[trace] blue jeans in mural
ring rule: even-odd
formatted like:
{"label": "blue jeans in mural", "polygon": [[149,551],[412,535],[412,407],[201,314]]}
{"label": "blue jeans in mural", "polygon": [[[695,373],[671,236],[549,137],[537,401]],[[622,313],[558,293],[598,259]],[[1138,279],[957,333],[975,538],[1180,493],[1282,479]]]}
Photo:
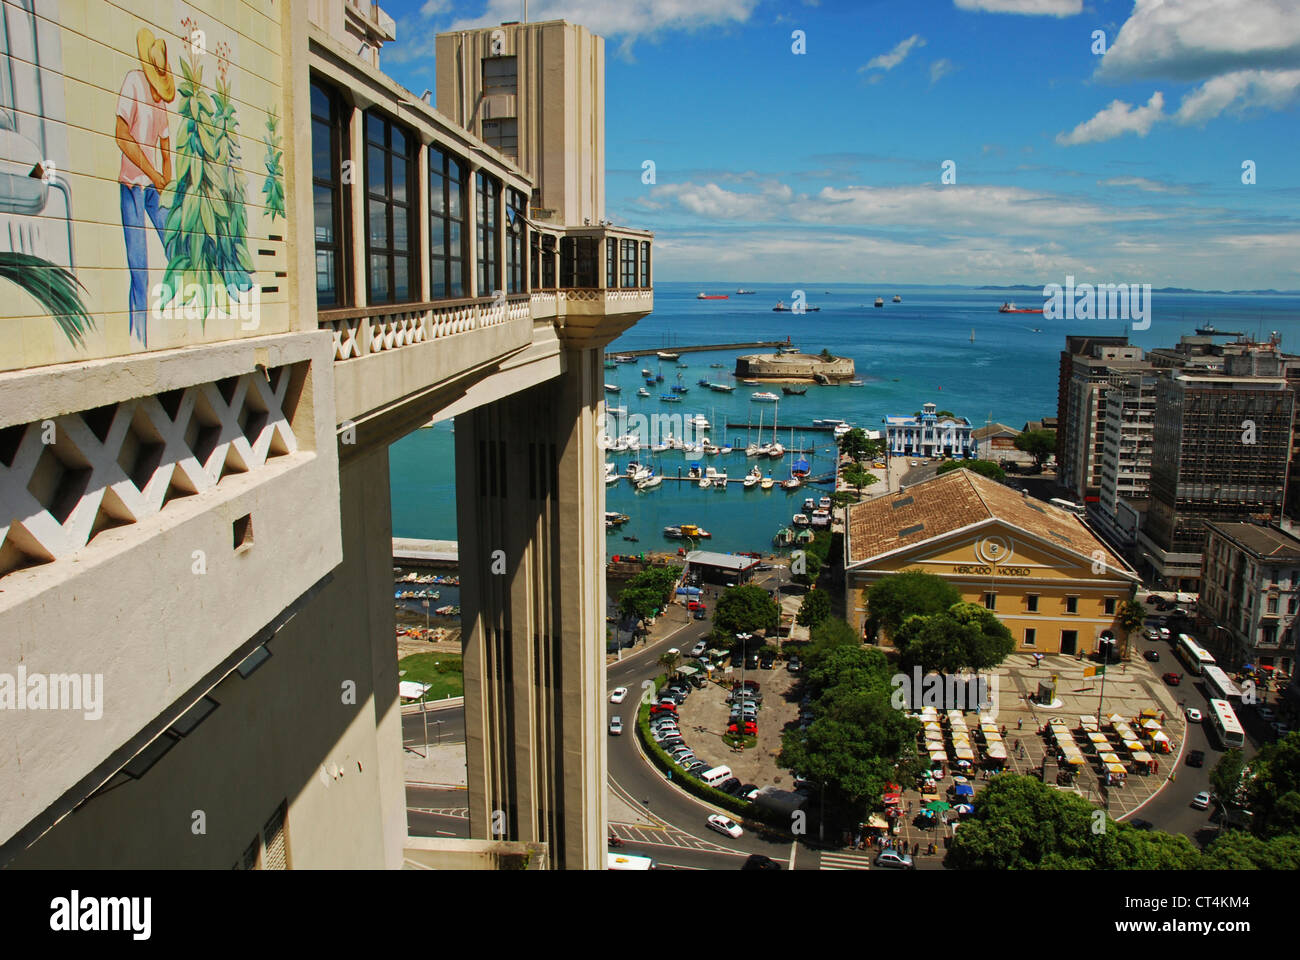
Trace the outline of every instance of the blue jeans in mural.
{"label": "blue jeans in mural", "polygon": [[167,210],[161,206],[158,192],[154,186],[129,185],[120,183],[121,211],[128,265],[130,272],[129,306],[130,316],[130,331],[147,347],[148,293],[148,264],[146,214],[153,225],[165,247],[163,228]]}

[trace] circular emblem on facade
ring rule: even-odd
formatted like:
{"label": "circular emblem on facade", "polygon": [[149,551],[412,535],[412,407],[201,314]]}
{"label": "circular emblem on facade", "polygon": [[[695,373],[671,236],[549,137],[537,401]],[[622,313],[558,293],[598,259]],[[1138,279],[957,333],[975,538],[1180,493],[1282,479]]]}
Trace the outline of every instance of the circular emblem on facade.
{"label": "circular emblem on facade", "polygon": [[1000,536],[989,536],[979,541],[976,546],[977,553],[982,560],[992,566],[1010,559],[1013,553],[1012,545],[1008,540]]}

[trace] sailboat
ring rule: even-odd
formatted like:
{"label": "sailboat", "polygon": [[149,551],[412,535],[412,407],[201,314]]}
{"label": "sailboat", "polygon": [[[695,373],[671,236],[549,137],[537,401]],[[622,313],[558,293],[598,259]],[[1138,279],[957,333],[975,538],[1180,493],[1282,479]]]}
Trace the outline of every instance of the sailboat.
{"label": "sailboat", "polygon": [[[784,490],[791,491],[799,489],[802,485],[802,481],[796,469],[799,463],[804,461],[795,460],[792,464],[790,477],[781,484]],[[793,432],[793,427],[791,427],[790,436],[792,449],[794,447]],[[807,471],[805,470],[805,476]]]}
{"label": "sailboat", "polygon": [[769,447],[761,442],[762,430],[762,411],[760,408],[760,421],[758,437],[758,442],[750,442],[746,448],[746,457],[756,457],[768,455]]}
{"label": "sailboat", "polygon": [[972,326],[970,334],[970,342],[974,343],[975,339],[975,332]]}
{"label": "sailboat", "polygon": [[776,422],[777,418],[778,408],[774,407],[773,437],[773,441],[768,449],[768,456],[773,459],[779,459],[783,457],[785,453],[785,447],[781,445],[777,439],[777,426]]}
{"label": "sailboat", "polygon": [[746,476],[743,481],[743,486],[746,490],[751,489],[758,485],[762,478],[761,470],[758,466],[754,466]]}

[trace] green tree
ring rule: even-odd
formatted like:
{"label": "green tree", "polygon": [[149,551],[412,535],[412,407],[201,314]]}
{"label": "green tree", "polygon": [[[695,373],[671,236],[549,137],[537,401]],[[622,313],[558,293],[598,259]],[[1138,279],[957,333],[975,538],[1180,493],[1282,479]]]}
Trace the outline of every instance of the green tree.
{"label": "green tree", "polygon": [[845,433],[839,440],[839,449],[841,453],[849,455],[855,462],[873,459],[879,456],[883,449],[883,441],[870,439],[862,428],[853,428]]}
{"label": "green tree", "polygon": [[666,652],[657,658],[657,662],[664,667],[666,676],[672,676],[676,669],[681,659],[680,653]]}
{"label": "green tree", "polygon": [[797,615],[796,620],[798,625],[812,627],[831,617],[832,604],[829,594],[825,591],[811,589],[804,597]]}
{"label": "green tree", "polygon": [[775,631],[779,622],[779,608],[768,592],[757,586],[745,585],[726,589],[719,598],[715,606],[713,622],[715,636],[729,639],[740,633],[756,634],[762,631]]}
{"label": "green tree", "polygon": [[894,645],[900,652],[900,663],[905,670],[919,665],[925,672],[953,673],[967,669],[978,671],[986,670],[1001,663],[1015,648],[1015,642],[1008,628],[989,610],[979,605],[965,602],[955,604],[946,611],[924,616],[914,615],[905,620],[892,637]]}
{"label": "green tree", "polygon": [[1243,752],[1238,748],[1231,748],[1223,754],[1210,773],[1209,780],[1215,795],[1226,804],[1239,807],[1244,799],[1243,780],[1246,769],[1246,764]]}
{"label": "green tree", "polygon": [[1250,808],[1254,814],[1254,831],[1264,837],[1300,832],[1300,732],[1292,731],[1280,740],[1265,745],[1250,762],[1248,795]]}
{"label": "green tree", "polygon": [[1248,870],[1252,869],[1293,871],[1300,870],[1300,835],[1285,834],[1263,839],[1246,831],[1228,830],[1213,840],[1204,850],[1199,866],[1208,870]]}
{"label": "green tree", "polygon": [[862,489],[878,482],[879,478],[856,463],[852,463],[845,466],[841,471],[841,479],[856,490],[860,498]]}
{"label": "green tree", "polygon": [[627,585],[619,595],[617,609],[621,615],[635,619],[639,626],[656,615],[663,603],[663,594],[652,587]]}
{"label": "green tree", "polygon": [[819,577],[823,564],[822,556],[813,549],[813,545],[811,543],[803,552],[803,568],[802,572],[792,574],[792,581],[807,586],[813,586]]}
{"label": "green tree", "polygon": [[1145,623],[1147,612],[1146,608],[1141,602],[1134,600],[1127,600],[1120,604],[1116,621],[1118,627],[1124,632],[1124,655],[1127,656],[1129,639],[1134,632],[1140,630]]}
{"label": "green tree", "polygon": [[997,463],[988,460],[977,459],[973,460],[947,460],[936,469],[936,475],[942,474],[959,469],[966,469],[999,482],[1005,480],[1006,473]]}
{"label": "green tree", "polygon": [[880,629],[891,638],[905,619],[912,615],[928,615],[945,611],[961,600],[961,596],[955,587],[940,577],[920,571],[907,571],[882,578],[863,592],[868,609],[867,635],[873,638]]}
{"label": "green tree", "polygon": [[1017,435],[1013,442],[1016,449],[1031,454],[1040,467],[1049,456],[1054,454],[1057,443],[1056,432],[1051,430],[1027,430]]}

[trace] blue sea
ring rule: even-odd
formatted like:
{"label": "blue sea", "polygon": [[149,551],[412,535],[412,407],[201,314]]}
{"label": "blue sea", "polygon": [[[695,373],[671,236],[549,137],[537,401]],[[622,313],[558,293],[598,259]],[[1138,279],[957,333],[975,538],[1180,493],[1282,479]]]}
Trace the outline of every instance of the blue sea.
{"label": "blue sea", "polygon": [[[754,350],[681,354],[685,368],[648,357],[605,371],[606,382],[620,385],[620,394],[607,394],[608,405],[626,407],[629,414],[704,414],[715,426],[708,434],[716,443],[731,442],[738,450],[728,457],[687,457],[680,453],[608,454],[622,472],[630,459],[648,460],[664,476],[674,476],[694,459],[739,478],[756,462],[779,481],[788,477],[791,460],[745,459],[746,428],[723,429],[722,422],[764,424],[764,439],[770,441],[773,412],[778,414],[778,439],[786,446],[803,446],[812,448],[812,475],[827,472],[834,463],[831,434],[798,431],[815,419],[838,418],[868,429],[880,429],[883,416],[912,413],[931,401],[980,427],[992,420],[1020,429],[1029,420],[1056,415],[1059,355],[1066,334],[1126,335],[1141,347],[1169,346],[1208,322],[1221,331],[1240,331],[1261,340],[1278,330],[1285,351],[1300,352],[1300,298],[1293,296],[1153,292],[1150,328],[1141,331],[1119,320],[1046,320],[1038,314],[998,314],[997,307],[1008,299],[1023,307],[1042,307],[1041,291],[845,284],[802,285],[808,305],[822,309],[802,315],[771,311],[778,299],[790,304],[794,288],[788,284],[743,283],[755,295],[736,296],[737,284],[661,282],[655,288],[655,311],[613,343],[608,352],[713,343],[787,339],[807,353],[829,352],[854,359],[861,386],[809,386],[805,396],[781,397],[779,404],[751,402],[752,392],[778,387],[745,387],[731,377],[736,355]],[[661,535],[665,524],[696,523],[712,533],[712,550],[771,550],[772,535],[799,511],[805,497],[825,494],[830,488],[806,486],[795,492],[748,490],[733,482],[723,492],[668,481],[653,491],[637,494],[625,480],[607,490],[607,509],[630,515],[631,521],[606,536],[609,554],[678,547]],[[450,422],[409,434],[391,448],[390,471],[394,536],[455,540],[454,445]],[[642,366],[661,370],[666,380],[647,398],[637,398]],[[689,390],[683,403],[667,404],[657,399],[679,376]],[[716,393],[696,384],[700,378],[737,384],[733,394]],[[731,294],[727,301],[698,301],[698,293]],[[872,307],[877,295],[885,299],[884,308]]]}

